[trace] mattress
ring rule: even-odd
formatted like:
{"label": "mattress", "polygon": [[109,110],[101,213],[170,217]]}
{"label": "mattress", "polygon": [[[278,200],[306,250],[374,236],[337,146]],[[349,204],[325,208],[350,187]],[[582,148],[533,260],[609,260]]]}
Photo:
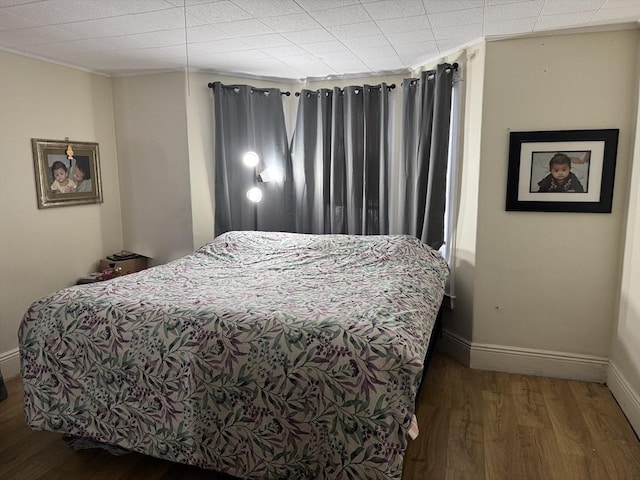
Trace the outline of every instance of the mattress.
{"label": "mattress", "polygon": [[411,236],[310,235],[267,232],[227,232],[188,256],[160,266],[103,282],[67,288],[33,302],[18,329],[26,421],[32,428],[60,432],[248,479],[399,479],[427,349],[444,290],[448,267],[440,255]]}

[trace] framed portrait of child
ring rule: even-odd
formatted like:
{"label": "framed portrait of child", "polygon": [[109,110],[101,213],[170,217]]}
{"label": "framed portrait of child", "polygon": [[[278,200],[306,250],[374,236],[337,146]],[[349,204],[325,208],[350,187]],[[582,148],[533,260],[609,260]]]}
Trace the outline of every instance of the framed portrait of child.
{"label": "framed portrait of child", "polygon": [[533,132],[510,132],[509,161],[507,180],[506,211],[570,212],[611,213],[619,129],[598,130],[537,131]]}
{"label": "framed portrait of child", "polygon": [[65,141],[37,139],[32,139],[32,145],[38,204],[38,208],[45,208],[96,203],[102,203],[102,190],[100,172],[99,147],[98,143],[63,140]]}

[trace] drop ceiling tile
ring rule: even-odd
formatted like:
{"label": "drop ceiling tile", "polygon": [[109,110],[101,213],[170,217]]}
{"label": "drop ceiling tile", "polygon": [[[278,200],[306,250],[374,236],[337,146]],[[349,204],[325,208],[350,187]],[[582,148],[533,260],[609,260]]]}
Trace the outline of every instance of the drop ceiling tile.
{"label": "drop ceiling tile", "polygon": [[387,45],[380,46],[373,48],[362,47],[356,48],[352,50],[359,58],[369,64],[368,60],[377,58],[378,57],[388,57],[397,56],[396,50],[392,46],[387,44]]}
{"label": "drop ceiling tile", "polygon": [[187,7],[201,4],[206,3],[211,3],[217,0],[164,0],[167,2],[175,6],[179,7],[183,7],[183,5]]}
{"label": "drop ceiling tile", "polygon": [[376,23],[380,30],[385,34],[418,30],[425,29],[430,29],[430,25],[425,14],[424,15],[416,16],[394,19],[382,20],[377,20]]}
{"label": "drop ceiling tile", "polygon": [[356,73],[366,72],[368,67],[355,55],[351,53],[326,53],[322,58],[324,63],[325,63],[337,71],[349,74]]}
{"label": "drop ceiling tile", "polygon": [[346,51],[347,49],[343,43],[334,39],[333,41],[329,41],[313,43],[303,44],[301,46],[305,51],[311,54],[321,54],[327,52],[342,51]]}
{"label": "drop ceiling tile", "polygon": [[[135,57],[134,51],[125,51],[117,50],[119,51],[95,52],[87,53],[77,55],[78,59],[88,59],[95,60],[103,58],[107,61],[132,61],[136,60],[136,55]],[[143,62],[147,59],[139,59]]]}
{"label": "drop ceiling tile", "polygon": [[348,51],[344,52],[326,52],[319,57],[328,64],[331,62],[337,63],[340,62],[353,61],[358,62],[360,61],[356,55],[353,52]]}
{"label": "drop ceiling tile", "polygon": [[41,44],[45,45],[49,43],[73,40],[78,39],[78,36],[71,32],[54,27],[40,26],[17,30],[8,30],[0,31],[0,45],[5,47],[26,46],[31,46]]}
{"label": "drop ceiling tile", "polygon": [[7,7],[2,9],[2,15],[9,14],[25,18],[28,18],[33,22],[40,25],[48,25],[68,22],[73,21],[82,20],[82,18],[68,15],[64,12],[59,11],[49,5],[43,8],[39,1],[34,3],[23,4]]}
{"label": "drop ceiling tile", "polygon": [[161,58],[184,58],[186,55],[186,50],[184,45],[176,45],[178,46],[155,47],[151,48],[133,49],[128,49],[133,53],[140,53],[146,58],[160,59]]}
{"label": "drop ceiling tile", "polygon": [[[340,62],[345,62],[350,49],[369,71],[389,65],[417,65],[420,61],[431,62],[442,52],[461,48],[476,41],[484,35],[507,35],[574,26],[634,22],[640,18],[640,0],[282,0],[99,0],[0,0],[0,44],[10,49],[48,58],[64,63],[103,71],[111,67],[114,73],[172,66],[183,69],[185,52],[184,39],[185,9],[190,54],[198,53],[203,58],[214,52],[230,52],[227,57],[215,56],[217,72],[229,68],[251,72],[253,62],[247,61],[240,67],[233,52],[241,51],[244,59],[251,57],[250,49],[264,55],[289,55],[315,75],[321,70],[326,75],[345,73],[337,70]],[[293,67],[271,58],[260,67],[266,70],[279,66],[281,71],[300,73],[302,66]],[[338,52],[331,67],[313,57]],[[107,57],[82,55],[83,50],[113,54]],[[57,27],[49,38],[45,30],[33,29],[45,23],[48,28]],[[360,62],[348,72],[362,68]],[[324,29],[313,15],[328,26]],[[314,68],[311,61],[321,65]],[[116,56],[116,49],[124,49]]]}
{"label": "drop ceiling tile", "polygon": [[327,42],[336,40],[334,36],[325,29],[315,28],[314,29],[302,31],[283,33],[282,35],[289,40],[294,43],[301,45],[309,43]]}
{"label": "drop ceiling tile", "polygon": [[637,0],[607,0],[602,7],[603,9],[616,8],[629,8],[633,9],[639,6]]}
{"label": "drop ceiling tile", "polygon": [[37,47],[40,49],[45,49],[48,47],[62,51],[62,49],[66,49],[70,51],[76,52],[77,55],[90,53],[107,52],[118,50],[120,48],[115,48],[111,45],[101,40],[83,39],[73,41],[54,43]]}
{"label": "drop ceiling tile", "polygon": [[483,8],[472,8],[470,9],[430,14],[428,18],[432,28],[439,28],[460,25],[467,25],[477,23],[482,23],[483,19]]}
{"label": "drop ceiling tile", "polygon": [[299,47],[294,45],[288,45],[290,46],[269,47],[261,48],[260,50],[268,55],[272,57],[279,58],[283,58],[291,56],[297,56],[307,54],[307,52]]}
{"label": "drop ceiling tile", "polygon": [[427,51],[427,50],[421,52],[417,54],[413,54],[408,56],[401,55],[400,58],[408,67],[413,69],[421,67],[427,63],[431,62],[440,55],[440,51],[437,49]]}
{"label": "drop ceiling tile", "polygon": [[532,0],[485,0],[485,6],[489,6],[502,5],[508,4],[523,3],[529,2]]}
{"label": "drop ceiling tile", "polygon": [[[117,51],[115,52],[107,52],[91,53],[83,55],[78,55],[76,58],[84,64],[88,64],[98,70],[104,69],[108,71],[112,68],[122,69],[126,68],[129,69],[133,68],[133,64],[137,62],[140,69],[156,64],[157,62],[147,58],[136,58],[132,52],[128,52]],[[117,65],[117,67],[112,66]]]}
{"label": "drop ceiling tile", "polygon": [[214,52],[203,55],[190,55],[190,61],[192,59],[200,61],[206,58],[210,62],[244,62],[262,59],[267,59],[270,57],[266,53],[256,50],[242,50],[244,51],[228,52],[224,53],[220,52]]}
{"label": "drop ceiling tile", "polygon": [[121,35],[127,33],[122,30],[118,29],[118,23],[113,21],[113,19],[101,19],[99,20],[90,20],[86,21],[69,23],[62,26],[66,30],[75,34],[81,38],[95,38],[115,36]]}
{"label": "drop ceiling tile", "polygon": [[398,54],[404,60],[409,57],[427,54],[427,53],[438,52],[438,47],[437,42],[434,41],[430,42],[421,42],[409,44],[405,44],[396,46],[396,50]]}
{"label": "drop ceiling tile", "polygon": [[276,32],[281,33],[318,29],[321,26],[309,15],[305,13],[301,14],[296,14],[277,17],[270,17],[261,19],[262,22],[271,28]]}
{"label": "drop ceiling tile", "polygon": [[227,54],[212,55],[194,56],[189,56],[189,64],[191,68],[211,71],[211,70],[230,73],[231,72],[239,72],[250,64],[253,69],[253,63],[271,59],[261,52],[249,51],[244,52],[239,52],[243,55],[231,56]]}
{"label": "drop ceiling tile", "polygon": [[595,14],[590,23],[594,24],[607,23],[612,21],[623,22],[635,22],[640,20],[640,5],[634,5],[634,6],[623,8],[604,8],[600,10]]}
{"label": "drop ceiling tile", "polygon": [[189,49],[190,55],[205,55],[213,52],[220,53],[234,52],[252,49],[249,45],[237,39],[224,39],[220,40],[207,42],[201,42],[189,44]]}
{"label": "drop ceiling tile", "polygon": [[390,42],[394,45],[421,42],[426,41],[430,41],[434,40],[434,36],[431,30],[430,29],[424,30],[387,34],[386,36]]}
{"label": "drop ceiling tile", "polygon": [[292,0],[271,0],[267,1],[261,0],[233,0],[233,3],[240,7],[251,14],[256,17],[267,17],[284,15],[297,13],[301,13],[304,11]]}
{"label": "drop ceiling tile", "polygon": [[4,7],[13,6],[21,4],[31,3],[33,1],[31,0],[0,0],[0,7]]}
{"label": "drop ceiling tile", "polygon": [[176,45],[184,45],[185,42],[184,31],[179,30],[173,30],[152,32],[141,34],[128,35],[105,38],[101,39],[105,43],[111,45],[115,48],[120,48],[124,49],[131,48],[143,48],[162,47]]}
{"label": "drop ceiling tile", "polygon": [[271,77],[287,79],[295,78],[295,79],[303,77],[303,74],[298,70],[287,65],[286,64],[275,59],[261,59],[252,61],[251,68],[247,70],[247,64],[240,65],[237,72],[241,73],[266,76]]}
{"label": "drop ceiling tile", "polygon": [[204,21],[204,22],[213,24],[223,22],[248,19],[251,18],[251,14],[245,11],[230,1],[220,1],[220,2],[201,4],[190,6],[186,9],[189,14]]}
{"label": "drop ceiling tile", "polygon": [[574,26],[579,26],[586,25],[592,18],[596,12],[594,11],[588,11],[586,12],[578,12],[570,14],[549,15],[541,16],[538,19],[534,28],[534,31],[541,31]]}
{"label": "drop ceiling tile", "polygon": [[91,1],[65,0],[55,0],[48,3],[45,7],[67,16],[67,18],[74,21],[79,20],[90,20],[137,13],[150,12],[173,8],[173,5],[163,0],[138,0],[134,1],[128,0]]}
{"label": "drop ceiling tile", "polygon": [[470,9],[479,8],[484,6],[484,0],[424,0],[424,5],[427,13],[437,13],[455,11],[460,11]]}
{"label": "drop ceiling tile", "polygon": [[287,39],[283,36],[279,34],[268,34],[251,36],[243,37],[243,41],[255,48],[265,48],[274,47],[289,46],[293,43]]}
{"label": "drop ceiling tile", "polygon": [[550,15],[570,13],[584,11],[594,11],[600,8],[604,2],[603,0],[565,0],[561,2],[546,2],[541,10],[540,15]]}
{"label": "drop ceiling tile", "polygon": [[370,21],[371,19],[364,7],[361,5],[354,5],[345,7],[335,8],[328,10],[315,11],[310,14],[317,22],[323,26],[328,27],[338,26],[352,24],[356,24],[362,22]]}
{"label": "drop ceiling tile", "polygon": [[188,40],[190,43],[197,42],[202,42],[218,40],[222,39],[229,38],[229,34],[225,33],[216,26],[212,25],[199,25],[201,26],[192,27],[188,29]]}
{"label": "drop ceiling tile", "polygon": [[10,13],[6,11],[2,11],[2,13],[0,16],[0,30],[4,30],[26,28],[32,27],[39,26],[43,24],[42,22],[34,21],[33,19]]}
{"label": "drop ceiling tile", "polygon": [[78,40],[80,41],[64,42],[59,42],[36,46],[26,47],[25,51],[41,57],[52,59],[62,59],[81,55],[92,52],[107,52],[111,50],[108,46],[102,45],[96,41]]}
{"label": "drop ceiling tile", "polygon": [[502,35],[524,33],[532,33],[538,17],[531,17],[529,18],[525,18],[506,20],[495,22],[486,22],[484,25],[484,36],[497,35]]}
{"label": "drop ceiling tile", "polygon": [[398,70],[407,68],[403,61],[397,56],[391,56],[389,57],[380,57],[368,59],[365,60],[365,64],[373,71],[385,71]]}
{"label": "drop ceiling tile", "polygon": [[538,16],[544,4],[544,0],[533,0],[525,3],[519,3],[486,7],[484,14],[484,21],[487,22],[498,22],[497,21]]}
{"label": "drop ceiling tile", "polygon": [[365,9],[374,20],[392,19],[426,14],[423,4],[421,0],[383,0],[373,3],[368,3],[364,5]]}
{"label": "drop ceiling tile", "polygon": [[343,40],[344,45],[351,49],[368,48],[375,47],[388,46],[389,42],[385,36],[381,34],[376,35]]}
{"label": "drop ceiling tile", "polygon": [[114,17],[101,20],[105,26],[118,30],[123,34],[133,34],[150,32],[159,30],[184,28],[184,18],[182,9],[176,8],[172,9]]}
{"label": "drop ceiling tile", "polygon": [[347,6],[356,5],[360,3],[358,0],[296,0],[296,3],[302,7],[305,11],[309,12]]}
{"label": "drop ceiling tile", "polygon": [[433,37],[439,40],[463,37],[469,37],[474,38],[483,36],[483,24],[473,24],[471,25],[466,25],[455,27],[449,27],[437,28],[433,30]]}
{"label": "drop ceiling tile", "polygon": [[438,40],[437,43],[440,52],[446,52],[457,49],[461,46],[467,45],[478,41],[482,40],[482,37],[472,38],[474,37],[459,37],[457,38]]}
{"label": "drop ceiling tile", "polygon": [[371,21],[356,24],[331,27],[327,29],[338,39],[346,39],[377,35],[381,33],[375,23]]}
{"label": "drop ceiling tile", "polygon": [[303,55],[299,56],[289,57],[282,59],[282,63],[283,63],[301,71],[308,72],[308,76],[313,77],[318,77],[337,74],[339,72],[330,67],[317,57],[310,55]]}
{"label": "drop ceiling tile", "polygon": [[255,19],[251,19],[249,20],[244,20],[221,23],[217,23],[215,26],[228,35],[240,37],[274,33],[272,29],[260,21]]}

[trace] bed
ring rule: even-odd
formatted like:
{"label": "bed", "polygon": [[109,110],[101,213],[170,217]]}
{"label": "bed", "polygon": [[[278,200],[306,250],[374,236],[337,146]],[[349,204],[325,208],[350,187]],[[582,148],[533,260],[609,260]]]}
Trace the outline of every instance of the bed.
{"label": "bed", "polygon": [[59,432],[248,479],[399,479],[427,351],[443,296],[448,267],[440,255],[411,236],[312,235],[266,232],[227,232],[186,257],[158,267],[103,282],[66,288],[31,304],[18,329],[26,422],[32,428]]}

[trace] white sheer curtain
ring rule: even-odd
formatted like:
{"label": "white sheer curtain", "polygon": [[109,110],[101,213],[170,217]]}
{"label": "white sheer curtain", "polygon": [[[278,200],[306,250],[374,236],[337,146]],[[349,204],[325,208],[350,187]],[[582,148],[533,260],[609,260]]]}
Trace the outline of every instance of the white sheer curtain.
{"label": "white sheer curtain", "polygon": [[448,168],[447,175],[447,189],[445,215],[444,242],[439,251],[446,260],[450,268],[450,273],[445,292],[449,300],[449,307],[453,309],[456,297],[455,293],[456,235],[456,230],[458,210],[459,182],[459,168],[460,156],[459,152],[460,142],[460,129],[462,118],[462,90],[460,80],[460,66],[454,73],[452,95],[452,111],[450,135]]}

